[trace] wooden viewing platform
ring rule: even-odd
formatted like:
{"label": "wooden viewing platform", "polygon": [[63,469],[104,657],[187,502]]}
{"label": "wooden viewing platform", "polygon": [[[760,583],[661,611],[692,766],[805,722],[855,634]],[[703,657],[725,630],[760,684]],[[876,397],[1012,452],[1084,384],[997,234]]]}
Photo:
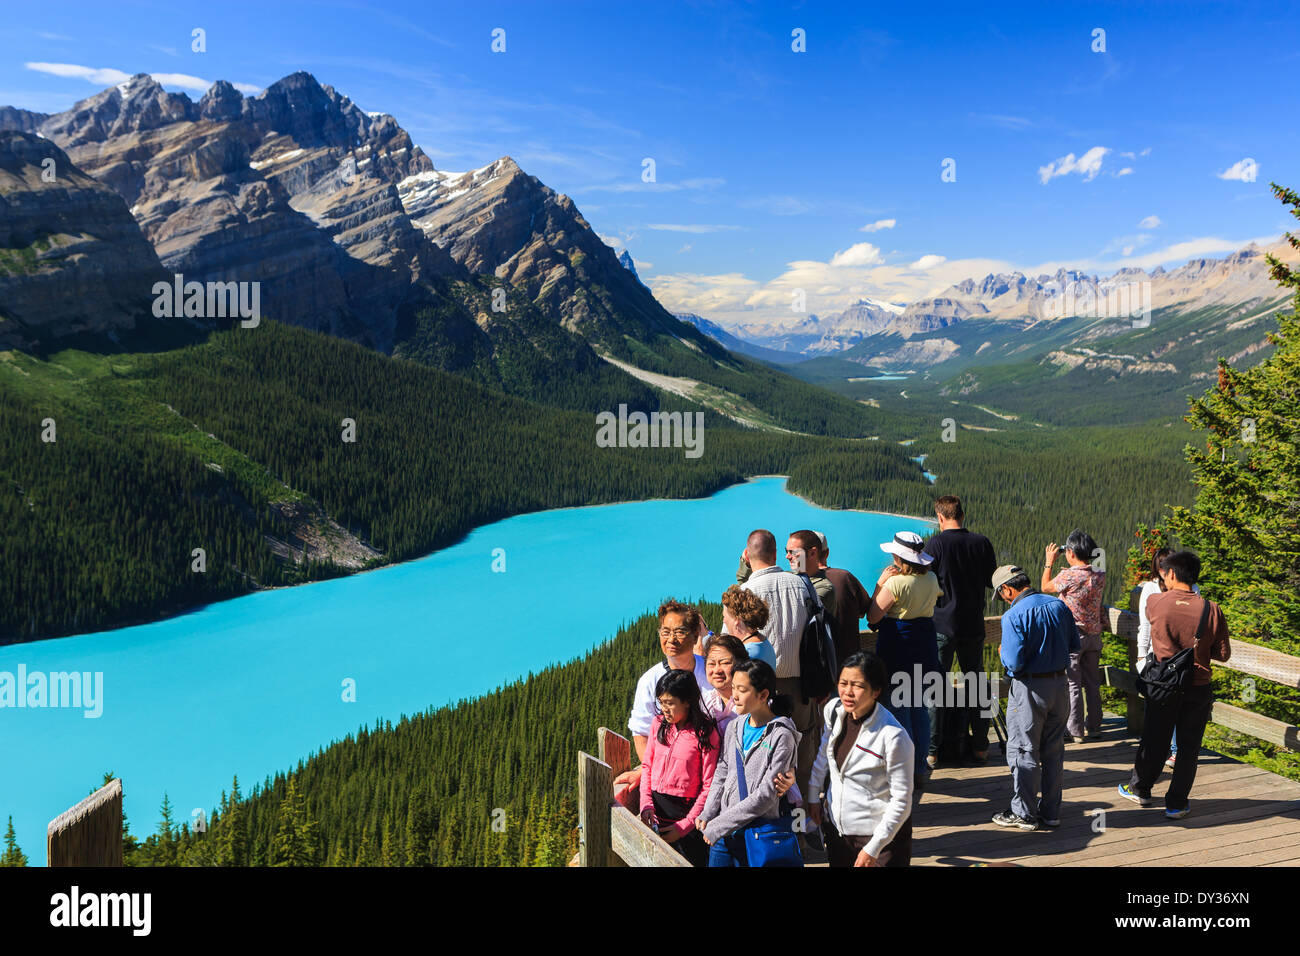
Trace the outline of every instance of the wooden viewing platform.
{"label": "wooden viewing platform", "polygon": [[1123,718],[1108,716],[1100,738],[1066,746],[1061,827],[1031,833],[1001,828],[991,822],[992,815],[1010,805],[1011,774],[1000,748],[994,742],[986,767],[938,767],[914,812],[913,865],[1015,864],[1025,866],[1300,866],[1300,783],[1218,754],[1202,751],[1190,800],[1191,814],[1178,822],[1164,818],[1162,797],[1172,774],[1167,767],[1151,790],[1155,804],[1147,809],[1120,797],[1115,789],[1130,778],[1138,739],[1128,736]]}
{"label": "wooden viewing platform", "polygon": [[[1166,767],[1152,789],[1153,805],[1146,809],[1117,795],[1117,786],[1129,780],[1141,732],[1144,703],[1135,693],[1136,613],[1106,607],[1106,631],[1127,641],[1129,668],[1103,667],[1103,683],[1127,693],[1127,717],[1106,714],[1101,737],[1066,745],[1061,827],[1029,832],[997,827],[990,818],[1011,804],[1011,773],[998,740],[991,740],[988,763],[982,767],[939,765],[914,811],[913,865],[1128,866],[1300,866],[1300,782],[1203,749],[1190,797],[1191,813],[1180,821],[1169,821],[1163,815],[1163,797],[1172,772]],[[597,757],[579,753],[580,866],[685,866],[685,861],[626,809],[612,803],[612,778],[630,766],[630,744],[607,728],[599,728]],[[1230,661],[1213,665],[1300,689],[1300,658],[1234,640]],[[1253,711],[1216,701],[1212,722],[1292,750],[1300,749],[1300,729]],[[986,617],[986,645],[1000,644],[1000,617]],[[862,648],[874,650],[875,634],[861,633]],[[995,679],[1001,699],[1006,697],[1007,681]],[[1129,605],[1136,607],[1136,590]]]}

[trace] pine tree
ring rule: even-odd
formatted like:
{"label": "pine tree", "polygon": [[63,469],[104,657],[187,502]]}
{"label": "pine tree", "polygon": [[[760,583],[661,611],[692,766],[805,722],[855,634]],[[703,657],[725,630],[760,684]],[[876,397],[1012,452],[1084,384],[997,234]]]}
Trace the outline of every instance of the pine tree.
{"label": "pine tree", "polygon": [[232,791],[223,804],[222,826],[219,832],[217,861],[219,866],[247,866],[247,848],[246,809],[242,804],[237,775],[232,779]]}
{"label": "pine tree", "polygon": [[173,866],[177,864],[177,837],[172,808],[166,791],[160,809],[160,818],[155,837],[155,844],[150,863],[155,866]]}
{"label": "pine tree", "polygon": [[426,787],[422,784],[417,786],[408,805],[405,846],[406,866],[431,866],[431,841],[433,836],[431,802],[431,797]]}
{"label": "pine tree", "polygon": [[297,785],[296,776],[291,774],[288,778],[286,794],[281,804],[277,827],[272,846],[272,866],[313,866],[318,864],[318,842],[317,825],[306,809]]}
{"label": "pine tree", "polygon": [[5,852],[0,855],[0,867],[27,867],[28,859],[23,853],[17,844],[15,832],[11,816],[9,816],[7,828],[4,837]]}
{"label": "pine tree", "polygon": [[[1278,315],[1278,330],[1268,336],[1275,349],[1262,364],[1239,372],[1220,359],[1217,385],[1192,403],[1188,421],[1209,433],[1205,452],[1189,446],[1186,455],[1193,468],[1198,491],[1195,509],[1174,508],[1168,526],[1184,545],[1197,551],[1203,562],[1201,584],[1206,596],[1220,602],[1236,634],[1266,640],[1278,637],[1300,638],[1300,314],[1300,274],[1269,254],[1270,273],[1283,287],[1295,290],[1294,313]],[[1300,219],[1300,195],[1273,183],[1273,193]],[[1300,238],[1289,232],[1285,236],[1292,247],[1300,250]]]}

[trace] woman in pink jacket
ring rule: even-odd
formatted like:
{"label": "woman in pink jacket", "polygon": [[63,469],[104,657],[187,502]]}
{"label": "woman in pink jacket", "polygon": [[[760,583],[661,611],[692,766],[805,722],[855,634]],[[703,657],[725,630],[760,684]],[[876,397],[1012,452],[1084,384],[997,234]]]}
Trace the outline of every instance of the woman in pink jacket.
{"label": "woman in pink jacket", "polygon": [[641,818],[694,866],[708,866],[708,848],[694,824],[707,800],[718,758],[720,742],[715,723],[702,708],[698,684],[690,671],[670,670],[657,681],[656,696],[662,715],[654,718],[645,752],[641,782]]}

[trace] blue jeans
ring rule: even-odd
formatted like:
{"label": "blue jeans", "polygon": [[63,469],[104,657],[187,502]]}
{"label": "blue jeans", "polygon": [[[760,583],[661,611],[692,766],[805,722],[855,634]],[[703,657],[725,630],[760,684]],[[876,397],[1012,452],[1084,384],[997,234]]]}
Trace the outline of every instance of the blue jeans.
{"label": "blue jeans", "polygon": [[887,702],[884,695],[879,700],[897,720],[911,739],[915,749],[915,763],[914,780],[919,781],[924,780],[929,773],[927,758],[929,751],[931,720],[928,707],[896,707]]}
{"label": "blue jeans", "polygon": [[732,832],[709,846],[708,867],[748,867],[744,828]]}

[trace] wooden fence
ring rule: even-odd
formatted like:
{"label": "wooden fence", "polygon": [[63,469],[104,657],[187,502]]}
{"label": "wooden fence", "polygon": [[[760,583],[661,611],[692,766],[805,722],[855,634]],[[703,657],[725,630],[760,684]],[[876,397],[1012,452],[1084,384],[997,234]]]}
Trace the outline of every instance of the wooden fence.
{"label": "wooden fence", "polygon": [[[1103,610],[1105,631],[1126,640],[1128,667],[1124,669],[1112,666],[1102,667],[1102,682],[1127,693],[1127,725],[1131,735],[1140,736],[1143,724],[1144,704],[1136,689],[1137,637],[1139,618],[1135,611],[1105,606]],[[1269,680],[1287,687],[1300,689],[1300,658],[1245,642],[1232,641],[1231,658],[1228,662],[1214,662],[1214,666]],[[1300,752],[1300,728],[1261,714],[1216,701],[1213,706],[1212,722],[1287,749]],[[998,646],[1001,639],[1001,616],[985,617],[985,645]],[[876,634],[862,631],[861,636],[864,649],[874,650]],[[1140,589],[1134,589],[1130,596],[1130,608],[1136,609]],[[999,697],[1006,697],[1007,683],[1002,681],[998,683]]]}
{"label": "wooden fence", "polygon": [[49,823],[47,831],[47,865],[51,867],[63,866],[101,867],[123,866],[122,811],[122,789],[120,779],[113,780]]}
{"label": "wooden fence", "polygon": [[613,800],[613,779],[630,768],[631,746],[627,739],[604,727],[598,729],[599,758],[580,751],[578,758],[579,866],[633,866],[637,867],[664,866],[691,866],[686,860],[641,821],[639,817]]}

